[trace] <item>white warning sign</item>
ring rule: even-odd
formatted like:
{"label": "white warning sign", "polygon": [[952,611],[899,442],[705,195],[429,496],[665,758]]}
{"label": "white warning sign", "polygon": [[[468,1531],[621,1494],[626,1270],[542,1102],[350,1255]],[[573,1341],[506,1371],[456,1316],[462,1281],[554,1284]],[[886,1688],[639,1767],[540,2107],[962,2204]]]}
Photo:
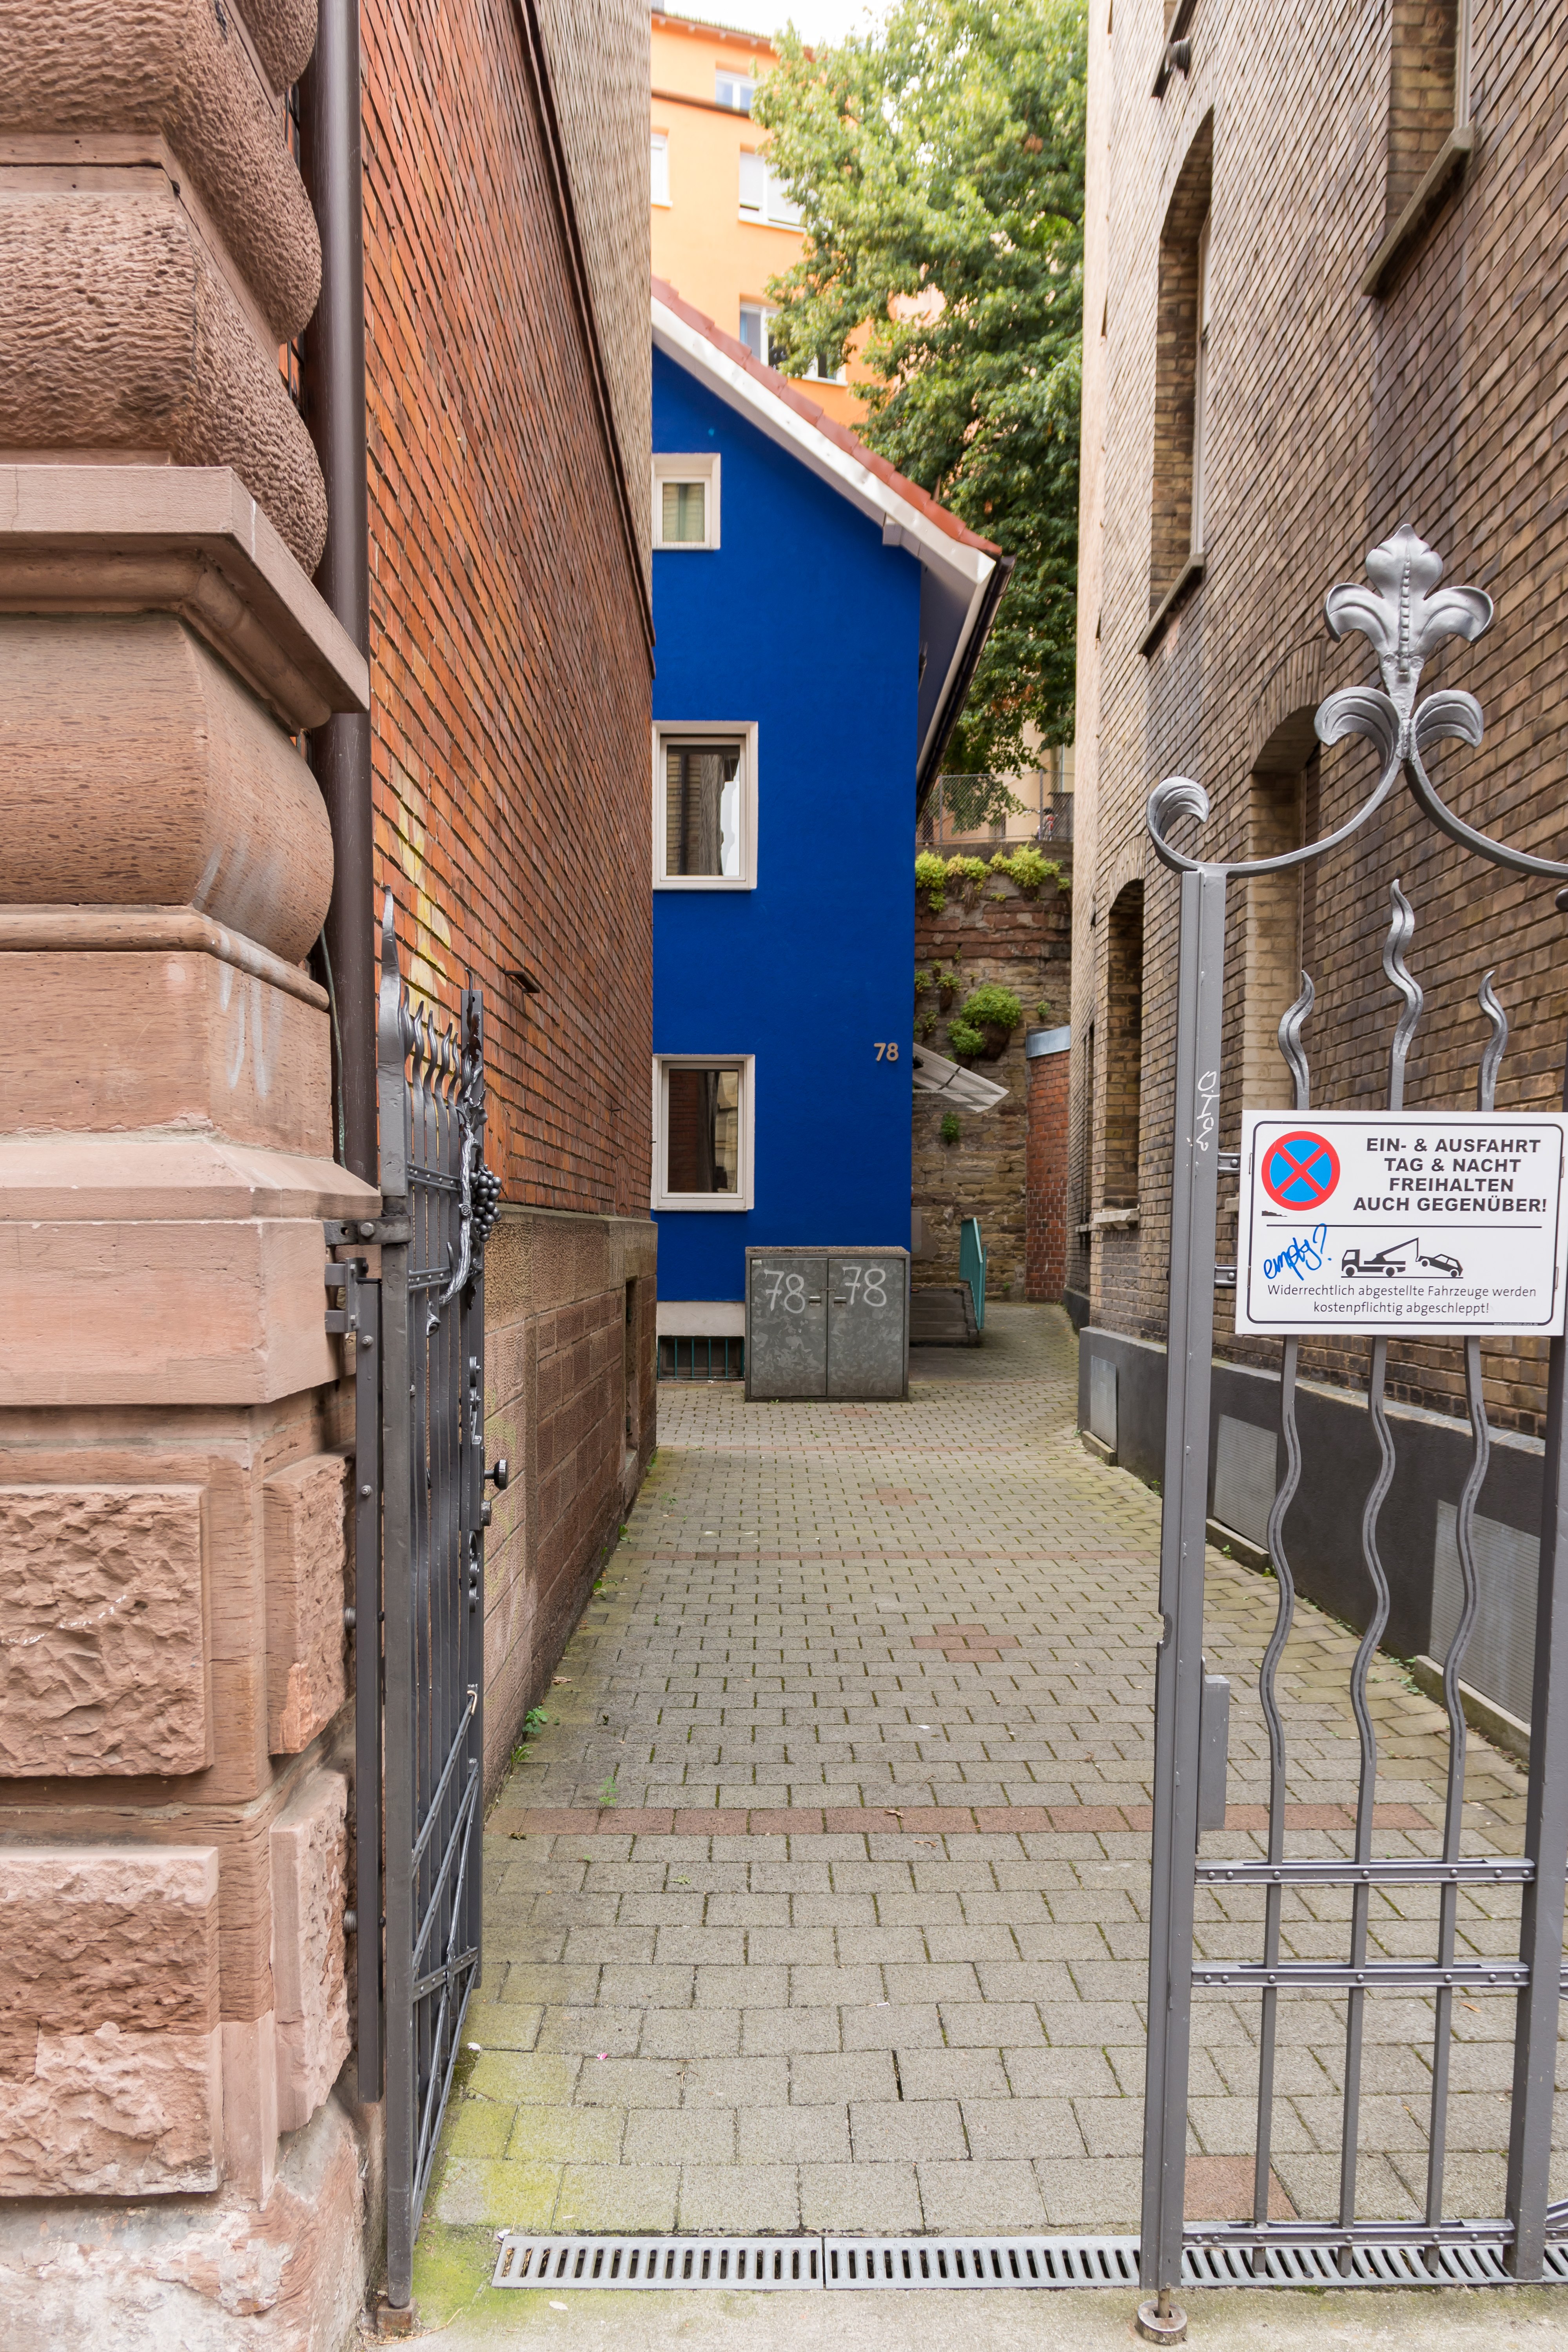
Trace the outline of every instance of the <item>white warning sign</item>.
{"label": "white warning sign", "polygon": [[1566,1116],[1554,1114],[1310,1113],[1243,1113],[1237,1305],[1237,1331],[1280,1334],[1416,1328],[1499,1335],[1558,1334],[1564,1328],[1563,1233]]}

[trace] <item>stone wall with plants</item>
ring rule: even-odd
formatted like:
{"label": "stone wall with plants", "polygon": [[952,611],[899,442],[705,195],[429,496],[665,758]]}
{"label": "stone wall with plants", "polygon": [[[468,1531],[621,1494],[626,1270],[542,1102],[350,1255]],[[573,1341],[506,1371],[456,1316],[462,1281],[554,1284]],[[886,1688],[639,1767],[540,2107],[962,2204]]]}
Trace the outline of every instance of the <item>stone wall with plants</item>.
{"label": "stone wall with plants", "polygon": [[987,1113],[949,1108],[937,1097],[917,1091],[913,1096],[912,1199],[933,1255],[916,1259],[912,1276],[917,1286],[956,1283],[961,1222],[977,1215],[988,1253],[987,1296],[1024,1297],[1026,1282],[1026,1034],[1031,1028],[1060,1026],[1068,1020],[1070,955],[1070,866],[1026,846],[1009,857],[946,859],[930,852],[916,856],[914,1026],[916,1041],[1008,1088],[1005,1099]]}

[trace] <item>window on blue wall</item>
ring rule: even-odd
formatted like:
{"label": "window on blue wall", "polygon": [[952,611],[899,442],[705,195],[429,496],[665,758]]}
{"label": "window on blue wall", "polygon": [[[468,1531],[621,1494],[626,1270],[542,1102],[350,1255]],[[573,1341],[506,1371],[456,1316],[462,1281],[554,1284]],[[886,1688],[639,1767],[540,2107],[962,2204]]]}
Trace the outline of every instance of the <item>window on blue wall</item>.
{"label": "window on blue wall", "polygon": [[662,1209],[746,1210],[752,1206],[752,1059],[747,1055],[695,1055],[662,1057],[656,1063],[654,1207]]}
{"label": "window on blue wall", "polygon": [[739,1186],[740,1073],[731,1067],[672,1067],[668,1074],[667,1191],[679,1194],[734,1193]]}
{"label": "window on blue wall", "polygon": [[739,741],[664,742],[665,878],[700,877],[739,878],[742,872],[742,770],[744,746]]}

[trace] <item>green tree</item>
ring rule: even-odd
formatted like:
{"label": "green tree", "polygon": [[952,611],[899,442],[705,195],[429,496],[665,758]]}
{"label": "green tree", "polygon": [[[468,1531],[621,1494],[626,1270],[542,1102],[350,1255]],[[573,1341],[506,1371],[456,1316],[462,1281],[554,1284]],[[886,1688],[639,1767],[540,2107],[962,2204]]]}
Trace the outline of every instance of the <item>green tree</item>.
{"label": "green tree", "polygon": [[782,61],[758,90],[753,112],[770,134],[773,163],[803,208],[806,241],[798,263],[768,289],[780,307],[772,327],[780,364],[803,374],[816,355],[837,363],[858,327],[868,331],[858,364],[871,379],[869,416],[858,429],[872,447],[1015,558],[1015,570],[945,763],[954,771],[984,773],[1022,765],[1024,728],[1032,721],[1047,744],[1072,738],[1082,282],[1086,11],[1081,0],[899,0],[883,26],[810,53],[792,27],[778,38]]}

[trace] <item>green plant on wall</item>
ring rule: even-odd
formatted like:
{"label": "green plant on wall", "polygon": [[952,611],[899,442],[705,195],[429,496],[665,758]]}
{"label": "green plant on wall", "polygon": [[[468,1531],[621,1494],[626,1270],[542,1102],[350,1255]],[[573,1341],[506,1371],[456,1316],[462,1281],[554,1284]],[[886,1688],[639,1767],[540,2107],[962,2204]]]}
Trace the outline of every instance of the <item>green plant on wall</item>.
{"label": "green plant on wall", "polygon": [[916,1035],[921,1043],[928,1042],[937,1026],[935,1014],[928,1011],[921,1013],[916,1024]]}
{"label": "green plant on wall", "polygon": [[1042,997],[1036,1008],[1037,1021],[1042,1024],[1049,1026],[1053,1018],[1052,1005],[1048,999]]}
{"label": "green plant on wall", "polygon": [[988,876],[988,867],[979,857],[957,856],[945,860],[934,851],[921,850],[915,858],[915,887],[917,897],[923,897],[931,914],[943,912],[949,889],[961,888],[967,903],[973,904]]}
{"label": "green plant on wall", "polygon": [[943,1114],[939,1131],[942,1142],[946,1146],[952,1146],[960,1139],[961,1130],[960,1121],[954,1112],[949,1110]]}
{"label": "green plant on wall", "polygon": [[1030,844],[1025,844],[1010,855],[998,852],[990,861],[990,870],[1006,877],[1025,896],[1036,897],[1047,881],[1054,881],[1064,892],[1071,886],[1059,863],[1047,858]]}
{"label": "green plant on wall", "polygon": [[915,858],[915,886],[917,896],[924,896],[929,910],[933,914],[941,914],[945,908],[948,876],[946,860],[932,851],[920,851]]}
{"label": "green plant on wall", "polygon": [[960,1060],[976,1058],[984,1050],[985,1039],[981,1029],[961,1017],[949,1024],[947,1041],[952,1051]]}
{"label": "green plant on wall", "polygon": [[1018,1026],[1023,1014],[1019,1000],[1011,991],[995,982],[984,982],[974,989],[959,1010],[959,1022],[979,1030],[990,1028],[1004,1029],[1009,1034]]}

